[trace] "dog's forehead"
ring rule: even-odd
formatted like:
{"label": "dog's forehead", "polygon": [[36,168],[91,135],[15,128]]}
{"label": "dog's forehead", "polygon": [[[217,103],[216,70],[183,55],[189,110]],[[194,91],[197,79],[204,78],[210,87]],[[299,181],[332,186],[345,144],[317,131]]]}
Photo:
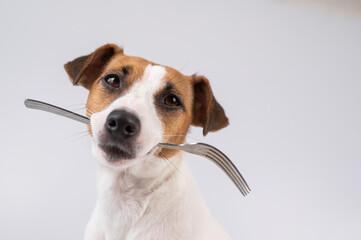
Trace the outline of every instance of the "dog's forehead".
{"label": "dog's forehead", "polygon": [[150,64],[155,64],[143,58],[139,57],[125,55],[121,53],[119,53],[115,55],[108,64],[107,67],[107,69],[117,69],[121,68],[125,66],[129,66],[136,69],[139,72],[144,72],[145,68]]}
{"label": "dog's forehead", "polygon": [[153,94],[161,89],[162,89],[165,84],[166,68],[164,66],[148,64],[144,70],[142,77],[136,82],[131,90],[133,93],[139,96],[153,96]]}
{"label": "dog's forehead", "polygon": [[132,85],[132,90],[137,91],[141,94],[154,93],[163,88],[168,84],[166,83],[171,83],[174,87],[182,89],[187,88],[185,85],[190,85],[190,77],[184,75],[178,71],[170,67],[161,65],[147,60],[142,58],[138,57],[123,55],[119,54],[112,59],[106,67],[105,72],[110,72],[115,71],[121,69],[125,67],[130,69],[130,76],[128,80],[127,78],[129,84]]}

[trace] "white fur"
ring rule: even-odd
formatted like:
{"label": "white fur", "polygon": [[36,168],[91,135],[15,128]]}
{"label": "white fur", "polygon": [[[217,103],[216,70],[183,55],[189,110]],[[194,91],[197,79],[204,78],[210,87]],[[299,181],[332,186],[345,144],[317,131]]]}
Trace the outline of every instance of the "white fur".
{"label": "white fur", "polygon": [[[168,161],[147,154],[156,144],[162,141],[163,126],[157,115],[153,97],[155,92],[164,86],[162,80],[166,72],[164,67],[148,65],[142,77],[132,88],[129,92],[115,101],[103,111],[92,115],[91,122],[93,134],[93,152],[99,163],[97,174],[97,186],[98,198],[97,203],[87,227],[85,235],[86,240],[174,240],[178,239],[211,240],[230,239],[210,214],[188,169],[182,153],[176,155]],[[117,163],[107,162],[97,144],[101,135],[106,118],[111,111],[122,108],[129,109],[137,114],[141,122],[141,132],[137,141],[137,158]]]}

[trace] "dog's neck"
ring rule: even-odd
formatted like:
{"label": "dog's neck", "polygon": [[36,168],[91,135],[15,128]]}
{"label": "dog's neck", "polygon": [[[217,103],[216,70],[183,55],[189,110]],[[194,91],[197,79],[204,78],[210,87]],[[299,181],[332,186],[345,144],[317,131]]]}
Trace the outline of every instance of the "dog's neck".
{"label": "dog's neck", "polygon": [[[144,198],[151,194],[170,179],[175,174],[180,174],[179,169],[183,163],[183,153],[179,153],[170,159],[165,159],[152,156],[148,157],[145,159],[141,159],[142,162],[126,169],[116,169],[98,163],[97,179],[98,187],[98,194],[100,195],[110,191],[120,194],[124,197],[132,198],[137,195],[139,195]],[[140,161],[137,159],[133,161]]]}
{"label": "dog's neck", "polygon": [[[118,170],[99,164],[97,176],[98,194],[98,206],[101,210],[104,228],[109,230],[108,232],[113,234],[118,237],[121,235],[124,240],[130,233],[130,229],[136,229],[135,225],[139,225],[139,229],[151,226],[143,226],[141,221],[146,222],[157,220],[155,214],[163,211],[162,209],[170,209],[175,207],[169,205],[175,203],[184,198],[185,186],[189,178],[185,176],[189,174],[182,152],[169,159],[163,159],[154,157],[142,160],[144,161],[125,170]],[[106,236],[106,239],[113,239],[113,236]]]}

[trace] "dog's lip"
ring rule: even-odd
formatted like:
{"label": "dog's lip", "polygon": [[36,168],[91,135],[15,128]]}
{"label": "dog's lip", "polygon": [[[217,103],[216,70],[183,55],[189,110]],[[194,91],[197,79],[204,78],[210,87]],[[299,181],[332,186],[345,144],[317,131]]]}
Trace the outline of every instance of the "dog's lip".
{"label": "dog's lip", "polygon": [[98,143],[99,148],[104,152],[108,161],[113,162],[121,160],[125,160],[134,158],[134,155],[128,151],[123,148],[120,147],[112,144]]}

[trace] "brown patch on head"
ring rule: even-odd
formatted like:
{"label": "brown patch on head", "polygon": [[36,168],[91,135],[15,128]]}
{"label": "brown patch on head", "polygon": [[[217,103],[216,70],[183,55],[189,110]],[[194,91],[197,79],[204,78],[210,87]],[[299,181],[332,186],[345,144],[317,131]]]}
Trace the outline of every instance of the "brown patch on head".
{"label": "brown patch on head", "polygon": [[[159,117],[163,124],[163,142],[168,143],[180,144],[183,143],[192,121],[193,94],[192,85],[192,78],[184,75],[174,69],[165,66],[167,72],[163,80],[164,82],[164,88],[158,91],[155,96],[155,100],[157,107],[157,112]],[[176,154],[179,150],[165,149],[161,149],[157,152],[160,157],[169,158]],[[165,104],[165,98],[175,96],[181,102],[181,106],[175,107],[170,107]]]}
{"label": "brown patch on head", "polygon": [[[142,58],[129,56],[124,55],[123,50],[114,44],[108,44],[99,48],[91,54],[77,58],[64,66],[68,74],[70,79],[74,85],[81,85],[90,91],[86,106],[88,110],[87,115],[89,118],[92,114],[103,110],[117,98],[125,94],[131,87],[143,74],[145,67],[152,62],[150,62]],[[115,75],[120,79],[121,87],[117,90],[107,87],[103,80],[110,75]]]}
{"label": "brown patch on head", "polygon": [[[190,125],[203,127],[203,134],[206,135],[209,131],[213,132],[225,127],[229,124],[228,119],[225,115],[224,111],[213,95],[209,82],[204,76],[185,76],[177,71],[169,67],[166,67],[167,73],[164,79],[165,83],[165,88],[160,90],[156,95],[155,100],[158,104],[157,110],[164,127],[164,134],[163,139],[165,143],[182,144],[184,141]],[[175,109],[162,107],[162,103],[168,95],[176,95],[182,103],[182,107],[176,108]],[[169,158],[176,154],[179,150],[165,149],[161,149],[157,152],[160,157]]]}

